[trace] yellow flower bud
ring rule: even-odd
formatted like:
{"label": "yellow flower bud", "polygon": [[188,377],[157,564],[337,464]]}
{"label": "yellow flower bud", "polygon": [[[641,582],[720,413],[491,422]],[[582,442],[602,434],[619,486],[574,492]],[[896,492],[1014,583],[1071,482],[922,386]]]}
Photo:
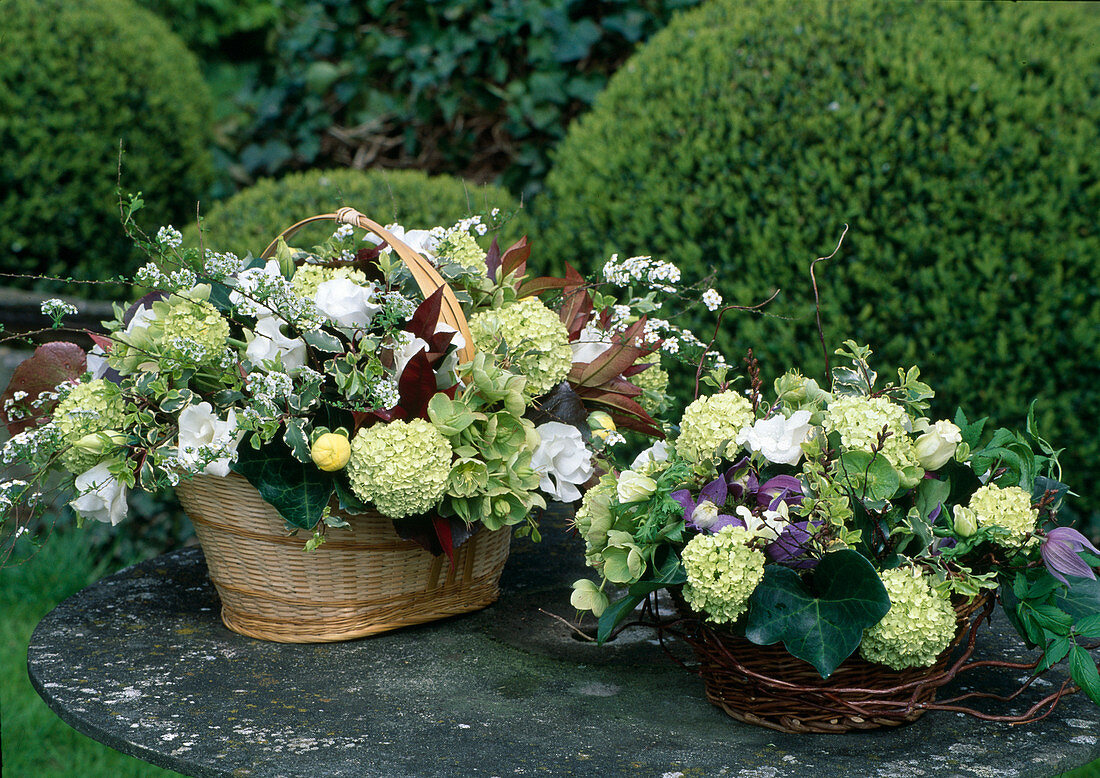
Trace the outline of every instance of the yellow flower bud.
{"label": "yellow flower bud", "polygon": [[588,425],[594,435],[602,440],[606,440],[609,433],[616,430],[616,426],[614,421],[608,413],[601,411],[597,411],[588,416]]}
{"label": "yellow flower bud", "polygon": [[326,433],[318,437],[314,442],[311,448],[311,456],[317,467],[323,471],[330,472],[338,471],[344,468],[350,459],[351,449],[349,441],[346,436],[334,433]]}

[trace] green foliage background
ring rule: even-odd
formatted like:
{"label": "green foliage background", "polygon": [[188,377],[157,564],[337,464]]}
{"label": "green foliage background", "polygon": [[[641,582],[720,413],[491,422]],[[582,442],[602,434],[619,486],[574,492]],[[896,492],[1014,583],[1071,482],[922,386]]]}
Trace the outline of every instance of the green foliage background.
{"label": "green foliage background", "polygon": [[[418,171],[363,171],[339,169],[291,174],[281,179],[265,179],[227,200],[214,205],[205,216],[205,245],[215,251],[232,251],[242,257],[250,251],[257,256],[280,231],[309,216],[333,212],[343,206],[353,207],[383,225],[397,221],[408,229],[425,229],[437,225],[448,226],[471,214],[486,212],[495,206],[505,213],[516,211],[516,215],[505,227],[499,239],[503,249],[525,233],[526,214],[509,192],[494,186],[477,186],[449,176],[430,176]],[[311,246],[332,233],[332,223],[304,228],[294,240],[296,245]],[[191,225],[184,234],[189,245],[197,245],[197,226]]]}
{"label": "green foliage background", "polygon": [[1078,506],[1095,510],[1100,457],[1100,156],[1100,15],[1091,7],[1047,4],[716,1],[673,22],[619,71],[592,111],[577,122],[561,145],[535,213],[547,253],[596,270],[611,252],[656,254],[680,263],[689,278],[713,266],[726,301],[751,305],[782,289],[769,311],[785,318],[727,314],[719,343],[732,358],[752,346],[769,378],[794,363],[820,378],[824,365],[814,323],[809,263],[832,251],[846,222],[852,227],[837,258],[817,266],[827,340],[833,348],[848,336],[875,346],[880,370],[917,363],[938,392],[934,410],[945,416],[961,403],[969,415],[991,414],[998,422],[1022,426],[1029,399],[1036,396],[1040,430],[1065,453],[1066,478],[1084,498]]}
{"label": "green foliage background", "polygon": [[[0,59],[0,255],[4,271],[69,276],[81,279],[111,277],[135,268],[138,256],[121,229],[117,195],[120,140],[126,150],[122,165],[122,187],[145,192],[149,218],[158,225],[185,218],[212,179],[211,130],[212,100],[195,59],[160,19],[127,0],[9,0],[3,3],[2,55]],[[95,288],[82,293],[103,297],[116,290]]]}

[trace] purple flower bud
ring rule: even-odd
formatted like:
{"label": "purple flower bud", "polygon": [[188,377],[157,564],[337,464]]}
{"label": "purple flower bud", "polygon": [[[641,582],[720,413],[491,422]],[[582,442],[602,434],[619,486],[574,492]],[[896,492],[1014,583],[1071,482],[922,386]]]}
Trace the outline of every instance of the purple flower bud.
{"label": "purple flower bud", "polygon": [[1096,576],[1092,569],[1078,556],[1078,552],[1087,549],[1093,553],[1100,555],[1099,551],[1077,530],[1067,527],[1056,527],[1048,532],[1040,548],[1040,553],[1044,563],[1051,575],[1069,587],[1066,575],[1096,580]]}

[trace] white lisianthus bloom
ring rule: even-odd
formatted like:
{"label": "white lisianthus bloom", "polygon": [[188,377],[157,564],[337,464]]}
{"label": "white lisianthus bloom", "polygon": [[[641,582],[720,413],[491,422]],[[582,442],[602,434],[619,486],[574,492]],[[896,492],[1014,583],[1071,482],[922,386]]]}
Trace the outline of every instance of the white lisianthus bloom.
{"label": "white lisianthus bloom", "polygon": [[571,502],[581,498],[581,493],[577,487],[590,479],[594,471],[590,452],[586,446],[581,432],[575,427],[559,422],[548,422],[535,428],[541,440],[531,459],[531,467],[540,474],[539,488],[553,499],[562,502]]}
{"label": "white lisianthus bloom", "polygon": [[657,485],[653,479],[640,473],[628,470],[620,475],[616,485],[618,500],[624,504],[645,501],[655,493]]}
{"label": "white lisianthus bloom", "polygon": [[319,284],[314,299],[315,304],[322,314],[334,322],[341,328],[347,331],[366,327],[382,306],[376,302],[376,289],[372,286],[362,286],[347,278],[337,278]]}
{"label": "white lisianthus bloom", "polygon": [[573,354],[573,363],[590,363],[599,357],[612,347],[610,340],[610,335],[590,321],[581,332],[577,340],[570,343]]}
{"label": "white lisianthus bloom", "polygon": [[[428,230],[406,230],[402,225],[394,223],[386,226],[388,231],[415,251],[425,257],[431,259],[435,258],[435,252],[440,240]],[[362,240],[378,245],[382,243],[381,239],[369,231]],[[388,246],[384,249],[384,253],[392,250]]]}
{"label": "white lisianthus bloom", "polygon": [[788,419],[779,413],[770,418],[756,421],[753,425],[744,428],[736,435],[735,442],[751,451],[761,453],[768,461],[778,464],[796,465],[803,455],[801,444],[808,439],[813,428],[810,422],[811,412],[804,410],[795,411]]}
{"label": "white lisianthus bloom", "polygon": [[219,419],[207,401],[183,409],[179,416],[179,433],[177,457],[182,467],[192,472],[203,461],[213,455],[220,455],[205,465],[201,473],[223,477],[228,475],[231,462],[236,460],[237,446],[243,433],[238,432],[235,411],[231,409],[225,422]]}
{"label": "white lisianthus bloom", "polygon": [[960,428],[948,420],[939,420],[930,426],[925,418],[917,421],[916,431],[923,432],[914,443],[914,452],[921,467],[928,471],[938,470],[954,457],[957,447],[962,441]]}
{"label": "white lisianthus bloom", "polygon": [[102,347],[97,344],[90,350],[86,356],[86,368],[92,375],[93,380],[103,378],[109,368],[108,360],[105,352]]}
{"label": "white lisianthus bloom", "polygon": [[669,453],[669,447],[666,442],[662,440],[658,440],[653,445],[639,453],[631,465],[631,470],[640,471],[668,461]]}
{"label": "white lisianthus bloom", "polygon": [[299,338],[289,338],[282,333],[281,327],[284,322],[276,316],[263,316],[257,322],[254,333],[246,349],[246,356],[254,365],[259,366],[263,361],[273,360],[281,363],[284,371],[289,373],[297,370],[305,365],[307,355],[305,341]]}
{"label": "white lisianthus bloom", "polygon": [[75,482],[78,497],[69,503],[82,516],[115,526],[125,518],[127,511],[127,487],[111,474],[106,463],[100,463],[76,477]]}

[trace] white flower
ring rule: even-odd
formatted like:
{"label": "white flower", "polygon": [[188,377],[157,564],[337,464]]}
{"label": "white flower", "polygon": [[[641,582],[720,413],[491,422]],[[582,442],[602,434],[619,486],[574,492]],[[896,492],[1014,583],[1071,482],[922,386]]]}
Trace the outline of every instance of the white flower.
{"label": "white flower", "polygon": [[691,516],[691,521],[698,529],[705,530],[709,529],[717,520],[719,515],[719,507],[713,502],[709,500],[702,500],[694,509]]}
{"label": "white flower", "polygon": [[776,510],[765,510],[761,516],[754,515],[747,506],[737,506],[735,512],[744,521],[746,529],[757,537],[770,541],[777,539],[789,522],[788,508],[786,502],[780,502]]}
{"label": "white flower", "polygon": [[225,422],[219,419],[207,401],[183,409],[179,416],[179,436],[177,457],[182,467],[191,471],[202,462],[208,461],[201,473],[223,477],[228,475],[231,461],[235,461],[238,442],[242,433],[238,433],[235,411],[231,409]]}
{"label": "white flower", "polygon": [[962,442],[960,428],[948,420],[938,420],[933,425],[929,425],[927,419],[919,419],[918,423],[919,427],[917,431],[924,432],[916,440],[914,446],[914,452],[921,467],[928,471],[938,470],[954,457],[958,444]]}
{"label": "white flower", "polygon": [[300,369],[306,362],[306,345],[303,339],[286,337],[281,330],[282,321],[277,316],[263,316],[257,321],[255,332],[246,349],[246,356],[254,365],[258,366],[265,361],[272,360],[280,363],[285,371],[289,372]]}
{"label": "white flower", "polygon": [[[454,385],[457,379],[455,372],[458,365],[459,353],[466,344],[465,340],[456,329],[440,321],[435,328],[435,333],[454,332],[451,342],[455,349],[435,367],[436,372],[438,388],[444,389]],[[429,344],[424,339],[417,337],[409,339],[394,350],[395,368],[394,381],[398,381],[403,373],[409,362],[416,354],[429,348]]]}
{"label": "white flower", "polygon": [[590,363],[603,354],[612,347],[608,334],[602,330],[591,321],[581,332],[577,340],[570,344],[573,354],[573,363]]}
{"label": "white flower", "polygon": [[631,465],[632,470],[640,470],[661,463],[667,462],[669,455],[669,448],[666,442],[662,440],[658,440],[651,446],[640,453],[634,460]]}
{"label": "white flower", "polygon": [[616,485],[619,502],[624,504],[644,501],[651,497],[656,490],[657,486],[656,482],[651,478],[635,471],[627,470],[620,475]]}
{"label": "white flower", "polygon": [[746,447],[751,451],[761,453],[768,461],[778,464],[796,465],[802,457],[801,444],[808,439],[812,430],[810,411],[800,410],[795,412],[787,419],[780,413],[768,419],[758,420],[750,427],[743,428],[735,438],[735,443]]}
{"label": "white flower", "polygon": [[135,312],[124,331],[127,334],[132,334],[138,331],[147,329],[150,325],[156,321],[157,317],[151,308],[141,305]]}
{"label": "white flower", "polygon": [[156,242],[168,248],[175,248],[181,245],[182,241],[182,234],[170,224],[162,227],[158,230],[156,237]]}
{"label": "white flower", "polygon": [[[435,257],[435,252],[440,240],[428,230],[406,230],[402,225],[394,223],[386,226],[388,231],[415,251],[425,257],[431,259]],[[362,240],[378,245],[382,243],[381,239],[369,231]],[[388,245],[383,249],[383,253],[387,253],[392,250]]]}
{"label": "white flower", "polygon": [[541,476],[539,488],[553,499],[562,502],[570,502],[581,498],[581,494],[577,487],[590,479],[594,471],[590,453],[585,444],[581,432],[575,427],[559,422],[548,422],[535,428],[540,438],[540,444],[532,456],[531,465]]}
{"label": "white flower", "polygon": [[702,294],[702,300],[708,310],[715,311],[720,307],[723,301],[722,297],[715,289],[711,288]]}
{"label": "white flower", "polygon": [[273,314],[272,309],[262,304],[255,298],[265,297],[261,290],[266,291],[270,286],[271,279],[282,279],[278,261],[274,259],[269,259],[263,268],[251,268],[240,272],[237,276],[237,288],[230,293],[230,302],[246,315],[264,316]]}
{"label": "white flower", "polygon": [[103,378],[109,368],[108,361],[106,354],[102,347],[97,344],[90,350],[86,356],[86,368],[92,375],[93,380]]}
{"label": "white flower", "polygon": [[314,300],[321,313],[343,329],[348,330],[366,327],[382,306],[374,301],[376,297],[376,289],[372,286],[362,286],[346,278],[339,278],[319,283]]}
{"label": "white flower", "polygon": [[106,463],[100,463],[76,477],[75,486],[79,496],[69,503],[82,516],[99,521],[116,525],[127,515],[127,488],[111,474]]}

